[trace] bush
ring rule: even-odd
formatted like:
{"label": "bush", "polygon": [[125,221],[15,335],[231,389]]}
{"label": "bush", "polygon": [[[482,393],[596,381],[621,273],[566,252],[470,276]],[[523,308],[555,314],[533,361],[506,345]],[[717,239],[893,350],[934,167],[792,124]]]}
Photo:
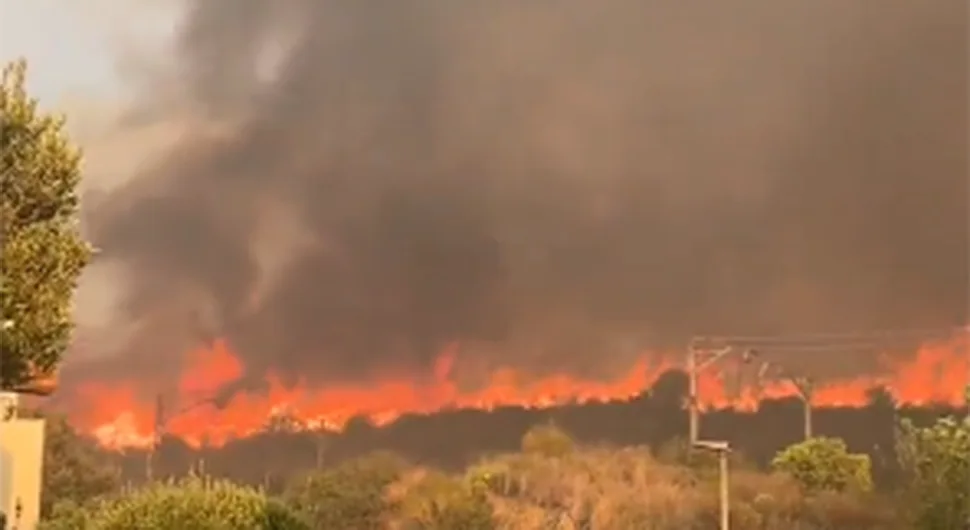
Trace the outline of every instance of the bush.
{"label": "bush", "polygon": [[404,496],[401,507],[401,527],[407,530],[493,530],[498,527],[485,488],[472,481],[464,481],[439,473],[434,472],[421,475],[409,489]]}
{"label": "bush", "polygon": [[912,521],[921,530],[953,530],[970,523],[970,419],[959,421],[953,418],[939,419],[933,426],[920,428],[905,420],[900,425],[897,443],[897,452],[907,485],[906,496]]}
{"label": "bush", "polygon": [[[715,476],[719,474],[719,457],[715,452],[708,450],[693,448],[686,438],[678,437],[669,440],[660,446],[657,456],[659,461],[671,465],[684,466],[705,477]],[[732,449],[728,456],[730,468],[734,470],[741,469],[750,470],[758,467],[740,451]]]}
{"label": "bush", "polygon": [[841,530],[845,529],[862,530],[883,530],[889,528],[895,528],[893,514],[875,499],[856,493],[823,492],[806,500],[806,512],[803,518],[819,530]]}
{"label": "bush", "polygon": [[788,474],[795,478],[807,492],[813,493],[823,491],[843,492],[847,490],[868,491],[872,489],[871,462],[868,455],[849,453],[845,444],[841,439],[820,437],[810,439],[790,446],[778,454],[771,463],[773,470]]}
{"label": "bush", "polygon": [[524,453],[558,458],[566,456],[574,451],[575,445],[572,439],[568,434],[553,423],[549,423],[531,427],[522,438],[521,446]]}
{"label": "bush", "polygon": [[[646,448],[577,447],[566,452],[538,443],[530,451],[491,457],[471,466],[460,476],[410,467],[392,456],[377,454],[312,473],[288,487],[281,504],[270,501],[260,491],[197,478],[138,490],[124,498],[100,499],[81,505],[71,500],[55,505],[53,517],[42,530],[208,530],[260,530],[494,530],[501,527],[518,530],[623,530],[633,527],[653,530],[716,529],[719,509],[718,476],[656,460]],[[732,468],[730,477],[731,519],[735,530],[886,530],[892,528],[928,530],[956,530],[947,518],[940,525],[896,526],[900,519],[888,505],[864,491],[868,486],[868,467],[859,463],[838,440],[817,439],[785,449],[775,460],[776,474],[745,467]],[[920,454],[937,454],[924,448]]]}
{"label": "bush", "polygon": [[45,518],[39,526],[39,530],[78,530],[87,529],[92,527],[90,523],[91,513],[82,506],[73,500],[68,499],[55,503],[48,513],[44,513]]}
{"label": "bush", "polygon": [[601,529],[607,530],[631,528],[672,529],[691,528],[700,494],[691,474],[682,468],[667,466],[656,462],[645,448],[606,449],[578,449],[566,459],[544,457],[534,454],[505,455],[483,462],[468,470],[469,480],[484,482],[492,493],[491,499],[500,528],[513,528],[517,530],[544,530],[552,528]]}
{"label": "bush", "polygon": [[523,494],[525,477],[522,468],[524,463],[522,458],[506,457],[504,458],[496,458],[482,462],[467,469],[466,474],[466,479],[470,484],[487,490],[496,496],[513,497]]}
{"label": "bush", "polygon": [[386,514],[392,507],[385,493],[386,487],[399,478],[404,467],[402,462],[390,455],[378,454],[344,463],[334,468],[315,472],[291,484],[283,496],[287,503],[308,526],[317,529],[332,529],[376,530],[384,527]]}
{"label": "bush", "polygon": [[[798,521],[804,519],[805,507],[805,497],[799,484],[789,476],[780,473],[768,474],[758,471],[744,469],[731,472],[731,481],[732,519],[736,528],[756,528],[760,530],[797,528]],[[708,520],[715,521],[719,505],[716,487],[710,484],[707,503]]]}
{"label": "bush", "polygon": [[259,491],[227,482],[193,476],[178,482],[153,484],[124,496],[95,501],[83,507],[73,504],[56,505],[52,518],[41,525],[40,530],[234,530],[242,529],[265,530],[307,530],[307,526],[282,505],[269,499]]}

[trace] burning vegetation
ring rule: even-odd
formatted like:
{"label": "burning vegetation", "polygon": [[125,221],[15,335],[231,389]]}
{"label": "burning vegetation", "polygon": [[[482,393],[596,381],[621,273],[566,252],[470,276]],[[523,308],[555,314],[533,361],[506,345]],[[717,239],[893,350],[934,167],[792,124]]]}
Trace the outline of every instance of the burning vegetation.
{"label": "burning vegetation", "polygon": [[[275,413],[337,429],[356,414],[383,424],[402,414],[509,404],[538,407],[569,401],[630,400],[683,360],[679,352],[692,334],[705,330],[781,335],[806,331],[960,326],[967,322],[967,167],[965,3],[957,0],[854,2],[823,0],[791,6],[764,0],[744,4],[568,0],[528,5],[473,1],[419,7],[303,0],[269,4],[216,0],[190,3],[172,47],[177,72],[159,71],[157,88],[176,78],[179,90],[146,93],[110,138],[148,142],[145,130],[173,132],[164,147],[132,161],[128,176],[90,172],[86,183],[101,199],[87,203],[86,228],[99,252],[79,290],[79,327],[62,376],[62,401],[83,428],[138,444],[152,434],[158,394],[167,432],[216,442],[255,430]],[[819,380],[818,405],[861,402],[867,388],[885,379],[902,402],[956,399],[962,354],[928,344],[884,359],[854,353],[802,354]],[[701,396],[711,406],[725,406],[733,389],[704,373]],[[120,163],[129,153],[113,143],[98,152]],[[751,408],[757,398],[743,389],[733,402]],[[788,392],[787,383],[762,389],[765,396]]]}
{"label": "burning vegetation", "polygon": [[[338,432],[353,418],[362,418],[379,427],[406,415],[424,415],[454,409],[490,410],[511,405],[535,410],[568,404],[627,401],[648,392],[661,376],[682,366],[670,357],[645,358],[610,380],[587,379],[563,373],[531,378],[511,368],[489,373],[488,383],[476,389],[461,389],[453,371],[459,347],[449,348],[439,357],[432,377],[422,382],[404,377],[377,379],[362,384],[312,387],[296,379],[292,384],[271,373],[260,390],[246,391],[233,389],[244,372],[242,364],[225,343],[218,341],[211,346],[193,351],[178,384],[179,392],[162,397],[139,390],[137,382],[105,384],[89,383],[74,390],[68,411],[73,424],[111,447],[146,446],[155,443],[157,435],[176,436],[191,445],[207,444],[218,446],[229,440],[260,433],[276,417],[294,421],[297,428]],[[881,372],[868,375],[819,381],[810,402],[815,407],[862,407],[870,403],[873,391],[884,387],[899,406],[944,405],[961,407],[969,369],[965,338],[958,336],[950,340],[925,344],[912,355],[884,358]],[[740,367],[729,364],[721,369],[699,373],[699,398],[703,408],[755,411],[762,400],[795,396],[797,389],[786,378],[769,379],[761,384],[746,378]]]}

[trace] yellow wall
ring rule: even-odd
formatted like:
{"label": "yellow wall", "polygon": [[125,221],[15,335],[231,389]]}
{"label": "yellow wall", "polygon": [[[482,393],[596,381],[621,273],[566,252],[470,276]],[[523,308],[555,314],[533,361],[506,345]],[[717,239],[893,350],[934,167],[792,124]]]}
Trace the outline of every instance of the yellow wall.
{"label": "yellow wall", "polygon": [[8,525],[13,523],[14,509],[19,498],[22,509],[18,530],[32,530],[36,527],[39,516],[39,508],[42,474],[44,434],[44,421],[39,419],[23,419],[18,418],[8,421],[0,421],[0,449],[4,452],[1,465],[6,469],[0,470],[0,477],[7,476],[7,480],[0,480],[0,485],[10,488],[10,492],[0,492],[0,507],[8,516]]}

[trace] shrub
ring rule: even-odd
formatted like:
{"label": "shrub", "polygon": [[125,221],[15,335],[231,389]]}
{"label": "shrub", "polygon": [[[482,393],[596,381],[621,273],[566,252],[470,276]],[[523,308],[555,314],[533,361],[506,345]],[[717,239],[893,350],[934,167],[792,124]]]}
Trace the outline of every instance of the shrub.
{"label": "shrub", "polygon": [[778,454],[772,461],[772,468],[776,471],[787,473],[797,480],[807,492],[832,491],[840,492],[848,490],[867,491],[872,489],[871,462],[868,455],[849,453],[845,444],[841,439],[820,437],[810,439],[790,446]]}
{"label": "shrub", "polygon": [[537,425],[528,430],[522,438],[521,446],[524,453],[558,458],[566,456],[574,451],[575,445],[569,434],[554,424],[550,423]]}
{"label": "shrub", "polygon": [[[716,453],[709,450],[699,449],[692,447],[686,438],[678,437],[669,440],[660,446],[657,456],[660,461],[671,465],[684,466],[705,477],[711,477],[719,474],[719,457]],[[732,449],[728,457],[731,468],[735,470],[740,469],[757,469],[756,465],[747,458],[742,452]]]}
{"label": "shrub", "polygon": [[524,488],[524,477],[522,471],[521,459],[512,457],[490,459],[471,467],[466,470],[466,480],[474,486],[483,488],[498,496],[513,497],[520,495]]}
{"label": "shrub", "polygon": [[399,478],[404,467],[404,463],[390,455],[376,454],[370,456],[346,462],[333,468],[315,472],[294,482],[284,493],[284,498],[289,506],[312,528],[327,529],[334,528],[360,530],[375,530],[383,527],[386,514],[392,507],[385,496],[386,487]]}
{"label": "shrub", "polygon": [[469,480],[485,484],[490,492],[496,518],[503,528],[513,528],[517,530],[545,530],[553,528],[587,529],[592,528],[608,530],[629,528],[672,529],[690,528],[695,516],[700,494],[691,473],[681,468],[664,465],[654,460],[645,448],[609,449],[605,448],[575,450],[569,458],[549,458],[534,454],[508,455],[487,460],[468,470]]}
{"label": "shrub", "polygon": [[820,530],[841,530],[845,529],[862,530],[882,530],[888,528],[894,528],[893,514],[875,499],[865,495],[854,493],[822,492],[806,500],[806,512],[802,519]]}
{"label": "shrub", "polygon": [[124,496],[95,501],[84,507],[61,505],[55,508],[53,517],[40,527],[44,530],[233,530],[242,529],[265,530],[306,530],[307,526],[282,505],[269,499],[257,490],[223,481],[193,476],[177,482],[153,484]]}
{"label": "shrub", "polygon": [[942,418],[932,426],[920,428],[905,420],[900,424],[897,443],[897,452],[907,485],[907,494],[912,522],[922,530],[952,530],[970,523],[970,419],[959,421],[953,418]]}
{"label": "shrub", "polygon": [[[797,522],[803,517],[805,498],[798,483],[789,476],[777,473],[767,474],[757,471],[743,469],[731,472],[731,483],[732,517],[736,522],[735,526],[740,528],[777,529],[789,529],[797,526]],[[718,507],[717,488],[712,485],[709,488],[707,510],[710,514],[709,519],[713,521]],[[751,523],[754,519],[758,524]]]}
{"label": "shrub", "polygon": [[91,528],[91,512],[73,500],[68,499],[56,503],[45,516],[40,525],[38,530],[79,530]]}
{"label": "shrub", "polygon": [[401,506],[401,527],[407,530],[493,530],[497,528],[494,514],[485,489],[474,482],[464,481],[439,473],[427,473],[420,477],[406,493]]}

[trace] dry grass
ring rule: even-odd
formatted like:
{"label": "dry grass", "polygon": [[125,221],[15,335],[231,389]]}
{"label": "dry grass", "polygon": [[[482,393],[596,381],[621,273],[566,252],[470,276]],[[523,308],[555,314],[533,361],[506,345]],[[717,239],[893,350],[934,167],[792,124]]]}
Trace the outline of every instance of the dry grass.
{"label": "dry grass", "polygon": [[[702,530],[717,528],[718,498],[716,473],[659,461],[646,449],[580,449],[563,456],[550,456],[534,453],[519,453],[490,458],[466,470],[465,481],[487,485],[499,528],[521,530]],[[884,530],[892,527],[884,512],[866,500],[843,495],[806,498],[795,483],[785,476],[773,475],[742,467],[733,471],[731,483],[733,528],[740,530]],[[425,472],[415,471],[393,487],[395,498],[401,499],[420,482]]]}

